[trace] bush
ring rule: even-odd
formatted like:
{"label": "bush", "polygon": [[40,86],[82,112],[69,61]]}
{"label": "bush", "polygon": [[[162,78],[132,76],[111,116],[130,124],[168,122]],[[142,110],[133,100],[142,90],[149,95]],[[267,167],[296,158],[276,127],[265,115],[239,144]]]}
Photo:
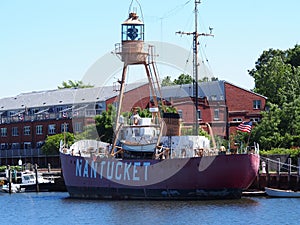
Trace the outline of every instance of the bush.
{"label": "bush", "polygon": [[260,155],[265,156],[277,154],[282,155],[289,155],[289,156],[292,160],[292,164],[295,165],[299,164],[298,163],[298,159],[300,156],[300,148],[291,149],[279,148],[273,148],[275,149],[267,150],[262,150],[260,151]]}
{"label": "bush", "polygon": [[[21,167],[19,166],[11,166],[11,168],[10,166],[11,170],[21,171]],[[0,172],[5,172],[5,171],[7,168],[7,166],[0,166]]]}

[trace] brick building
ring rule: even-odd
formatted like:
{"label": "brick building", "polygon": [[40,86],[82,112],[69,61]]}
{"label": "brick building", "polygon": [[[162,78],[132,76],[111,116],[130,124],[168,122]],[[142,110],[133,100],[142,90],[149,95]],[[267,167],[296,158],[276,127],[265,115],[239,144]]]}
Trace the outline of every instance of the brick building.
{"label": "brick building", "polygon": [[[64,130],[75,133],[83,130],[85,126],[94,122],[93,117],[100,114],[105,110],[109,104],[117,105],[118,93],[115,87],[96,87],[98,88],[74,89],[64,89],[36,92],[21,94],[15,97],[4,98],[0,99],[0,165],[6,164],[16,165],[20,158],[24,162],[37,163],[42,166],[46,166],[49,162],[54,166],[59,166],[58,155],[44,155],[40,149],[48,135],[51,135],[64,132]],[[209,131],[207,124],[209,124],[214,135],[218,135],[224,138],[228,138],[231,133],[235,132],[235,127],[243,121],[248,120],[258,122],[261,118],[261,111],[265,109],[266,97],[257,94],[225,81],[208,82],[200,83],[198,91],[199,95],[198,108],[198,121],[200,125]],[[175,106],[180,115],[183,127],[193,127],[196,116],[194,102],[194,92],[192,83],[185,85],[170,86],[162,88],[162,94],[167,102]],[[148,84],[127,84],[124,99],[124,106],[122,111],[130,111],[132,107],[137,106],[145,109],[150,103]]]}
{"label": "brick building", "polygon": [[[200,83],[198,91],[199,95],[198,106],[198,119],[201,126],[209,132],[207,122],[212,128],[213,134],[227,139],[229,135],[236,132],[236,127],[243,121],[248,121],[259,122],[261,118],[261,113],[265,108],[267,98],[263,96],[237,86],[231,83],[224,81],[214,81],[212,82],[206,82]],[[194,94],[193,84],[185,84],[187,85],[172,86],[163,88],[163,96],[176,107],[182,118],[183,125],[189,126],[193,126],[196,116],[195,116],[193,92]]]}

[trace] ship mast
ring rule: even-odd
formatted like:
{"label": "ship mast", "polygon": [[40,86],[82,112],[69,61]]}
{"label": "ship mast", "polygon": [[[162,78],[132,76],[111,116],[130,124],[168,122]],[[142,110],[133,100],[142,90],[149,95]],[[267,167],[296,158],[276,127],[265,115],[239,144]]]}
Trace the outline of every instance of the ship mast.
{"label": "ship mast", "polygon": [[210,33],[211,34],[202,33],[198,33],[198,5],[202,2],[199,0],[195,0],[194,5],[195,3],[194,10],[194,26],[195,24],[194,32],[185,32],[181,31],[175,32],[178,34],[193,35],[193,90],[195,101],[195,122],[194,135],[198,135],[199,129],[199,123],[198,104],[198,66],[199,68],[198,59],[198,37],[201,36],[214,36]]}

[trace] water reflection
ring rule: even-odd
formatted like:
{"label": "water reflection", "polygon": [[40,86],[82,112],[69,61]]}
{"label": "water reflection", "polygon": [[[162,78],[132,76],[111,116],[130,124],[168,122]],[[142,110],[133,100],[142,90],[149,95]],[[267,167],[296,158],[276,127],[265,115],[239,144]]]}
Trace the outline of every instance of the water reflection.
{"label": "water reflection", "polygon": [[0,200],[1,216],[3,221],[9,221],[9,224],[17,224],[24,220],[28,224],[94,224],[156,224],[225,224],[296,224],[300,219],[300,199],[274,199],[262,197],[254,197],[256,198],[245,197],[235,200],[195,201],[118,201],[86,200],[74,199],[68,198],[68,193],[20,193],[22,194],[1,195]]}

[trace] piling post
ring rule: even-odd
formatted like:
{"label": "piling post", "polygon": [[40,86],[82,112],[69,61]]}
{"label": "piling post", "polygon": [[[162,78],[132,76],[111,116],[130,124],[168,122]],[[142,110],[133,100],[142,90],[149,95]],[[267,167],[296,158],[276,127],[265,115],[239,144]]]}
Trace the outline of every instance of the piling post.
{"label": "piling post", "polygon": [[39,186],[38,177],[38,173],[37,164],[35,164],[34,168],[35,172],[36,182],[36,192],[39,192]]}
{"label": "piling post", "polygon": [[300,169],[300,158],[298,158],[298,167],[297,180],[296,190],[298,190],[299,183]]}
{"label": "piling post", "polygon": [[8,174],[8,180],[9,190],[9,194],[13,193],[12,192],[12,177],[10,165],[7,166]]}
{"label": "piling post", "polygon": [[291,185],[291,158],[288,158],[288,186],[290,189]]}
{"label": "piling post", "polygon": [[48,171],[50,174],[51,170],[51,165],[52,164],[48,163]]}
{"label": "piling post", "polygon": [[266,177],[267,183],[266,181],[268,188],[270,184],[270,173],[269,175],[270,162],[269,158],[267,158],[266,171]]}
{"label": "piling post", "polygon": [[277,158],[278,163],[277,164],[277,174],[276,179],[278,189],[280,186],[280,158]]}

